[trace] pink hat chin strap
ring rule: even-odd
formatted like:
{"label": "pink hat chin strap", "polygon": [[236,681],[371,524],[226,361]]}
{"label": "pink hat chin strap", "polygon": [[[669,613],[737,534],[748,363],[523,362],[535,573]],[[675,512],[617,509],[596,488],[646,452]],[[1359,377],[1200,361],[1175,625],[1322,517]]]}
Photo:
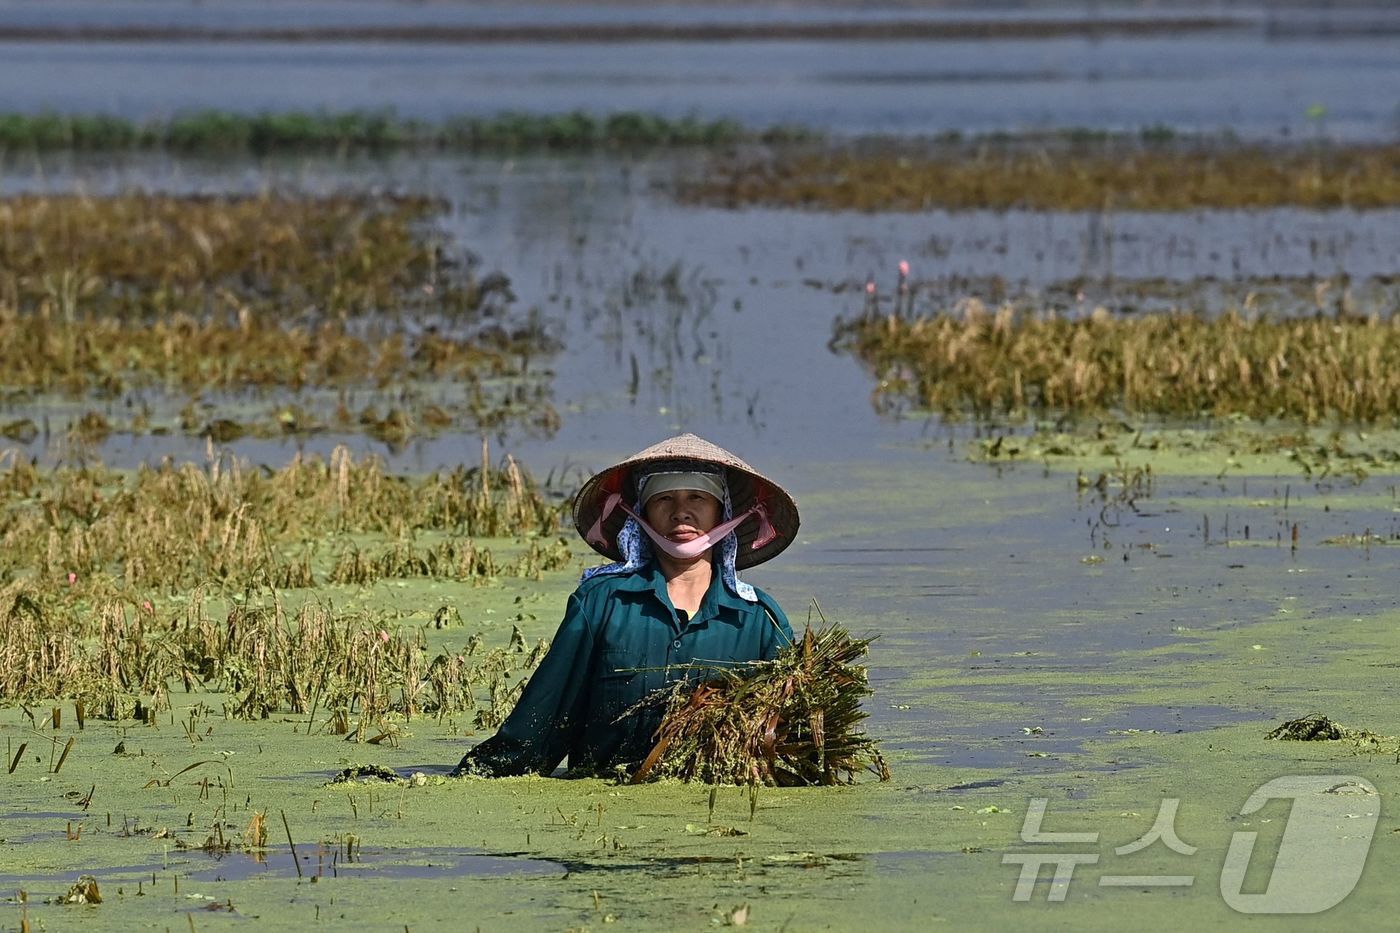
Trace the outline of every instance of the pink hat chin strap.
{"label": "pink hat chin strap", "polygon": [[750,546],[755,551],[773,540],[776,536],[765,506],[760,502],[734,518],[717,526],[706,533],[686,542],[674,542],[652,528],[646,520],[623,502],[620,494],[612,493],[606,499],[601,514],[585,536],[586,542],[605,548],[608,543],[602,530],[602,525],[616,508],[620,507],[639,524],[654,544],[674,559],[689,560],[700,556],[720,542],[751,516],[757,516],[760,524],[758,532]]}

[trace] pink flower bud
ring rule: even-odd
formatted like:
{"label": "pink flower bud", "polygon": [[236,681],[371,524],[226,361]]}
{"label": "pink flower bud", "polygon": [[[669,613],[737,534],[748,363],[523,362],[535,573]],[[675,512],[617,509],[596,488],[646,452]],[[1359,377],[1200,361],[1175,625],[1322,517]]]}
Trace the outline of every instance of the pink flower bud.
{"label": "pink flower bud", "polygon": [[77,576],[75,572],[68,572],[67,579],[69,586],[74,586],[77,580]]}

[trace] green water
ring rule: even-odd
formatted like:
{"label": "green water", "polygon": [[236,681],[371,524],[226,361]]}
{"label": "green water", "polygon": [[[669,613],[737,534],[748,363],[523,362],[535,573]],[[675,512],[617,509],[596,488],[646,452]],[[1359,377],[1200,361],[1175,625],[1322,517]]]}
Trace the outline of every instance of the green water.
{"label": "green water", "polygon": [[[874,632],[870,733],[884,744],[895,779],[839,788],[761,789],[753,812],[745,789],[721,788],[711,815],[707,788],[672,784],[625,787],[594,779],[446,779],[445,772],[474,740],[468,719],[405,722],[395,744],[355,744],[291,715],[253,723],[223,719],[220,696],[179,694],[154,726],[92,721],[39,731],[48,709],[0,713],[8,766],[21,742],[29,747],[0,782],[7,806],[0,822],[0,924],[14,929],[26,912],[33,929],[227,929],[254,921],[271,929],[356,926],[399,929],[704,929],[741,920],[757,929],[909,929],[937,922],[984,928],[1019,926],[1105,929],[1144,925],[1234,926],[1243,920],[1221,897],[1221,872],[1233,833],[1259,833],[1245,892],[1262,893],[1290,811],[1283,799],[1242,817],[1243,803],[1263,783],[1284,775],[1351,775],[1372,783],[1380,795],[1347,798],[1356,810],[1313,843],[1323,853],[1380,812],[1365,869],[1351,894],[1319,917],[1283,917],[1287,923],[1375,927],[1392,913],[1389,878],[1400,865],[1394,807],[1400,776],[1395,750],[1365,754],[1346,742],[1266,742],[1266,730],[1310,712],[1389,736],[1400,731],[1400,698],[1385,688],[1400,652],[1400,611],[1389,588],[1394,550],[1320,544],[1337,529],[1381,528],[1394,510],[1386,476],[1324,484],[1254,465],[1248,489],[1161,455],[1153,495],[1111,511],[1112,528],[1091,529],[1108,512],[1076,490],[1073,465],[969,463],[963,450],[899,448],[861,463],[808,467],[829,490],[804,497],[804,535],[782,558],[749,574],[776,594],[799,624],[810,598],[857,633]],[[340,602],[398,609],[405,624],[427,624],[439,604],[457,605],[464,627],[429,633],[435,641],[459,645],[473,631],[502,636],[527,599],[526,637],[549,635],[577,570],[483,587],[419,582],[324,594]],[[1203,536],[1199,515],[1226,509],[1257,526],[1301,522],[1300,544]],[[1015,899],[1022,855],[1043,852],[1100,856],[1076,867],[1062,899],[1051,901],[1053,865],[1044,866],[1027,900]],[[1178,800],[1174,827],[1190,856],[1159,843],[1125,855],[1114,852],[1147,834],[1167,799]],[[342,768],[369,762],[421,777],[401,785],[325,783]],[[1095,842],[1025,843],[1021,834],[1034,799],[1045,799],[1042,832],[1098,833]],[[51,905],[84,873],[98,879],[101,905]],[[268,819],[264,862],[240,851],[239,839],[258,810]],[[1193,877],[1190,886],[1100,883],[1120,876]],[[209,837],[231,844],[229,853],[201,852]],[[78,737],[61,770],[53,767],[69,735]],[[1288,510],[1269,488],[1290,485]]]}

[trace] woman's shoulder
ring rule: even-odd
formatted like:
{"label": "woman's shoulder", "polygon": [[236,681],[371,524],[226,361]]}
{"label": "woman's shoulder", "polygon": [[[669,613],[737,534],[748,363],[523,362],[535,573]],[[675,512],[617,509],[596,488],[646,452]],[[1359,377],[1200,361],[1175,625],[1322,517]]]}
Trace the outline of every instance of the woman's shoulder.
{"label": "woman's shoulder", "polygon": [[581,580],[574,592],[574,596],[582,600],[607,596],[620,590],[629,590],[638,588],[639,574],[635,571],[627,572],[599,573]]}
{"label": "woman's shoulder", "polygon": [[764,590],[756,586],[752,586],[759,604],[770,611],[782,614],[783,610],[775,598]]}
{"label": "woman's shoulder", "polygon": [[791,627],[788,617],[775,598],[765,591],[755,586],[754,589],[757,600],[756,609],[765,616],[773,620],[790,635]]}
{"label": "woman's shoulder", "polygon": [[564,625],[579,625],[595,631],[618,611],[628,611],[624,607],[636,601],[628,596],[650,588],[650,582],[642,573],[610,573],[594,575],[581,581],[570,596]]}

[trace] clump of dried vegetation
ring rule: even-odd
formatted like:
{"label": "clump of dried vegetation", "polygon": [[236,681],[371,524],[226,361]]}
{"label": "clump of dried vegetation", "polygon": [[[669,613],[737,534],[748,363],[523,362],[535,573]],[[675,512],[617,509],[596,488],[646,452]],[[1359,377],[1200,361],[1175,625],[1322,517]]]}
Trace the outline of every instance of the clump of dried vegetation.
{"label": "clump of dried vegetation", "polygon": [[1323,145],[1270,146],[1207,144],[1128,145],[1120,140],[1035,145],[1019,139],[1000,143],[985,141],[919,150],[774,151],[760,157],[727,158],[712,165],[706,178],[683,183],[680,196],[687,201],[729,206],[768,205],[828,210],[893,211],[948,210],[1139,210],[1238,209],[1282,206],[1371,209],[1400,205],[1400,145],[1333,146]]}
{"label": "clump of dried vegetation", "polygon": [[473,635],[461,649],[446,648],[431,657],[423,628],[392,626],[367,614],[340,614],[312,602],[291,613],[278,599],[265,606],[234,606],[221,620],[208,617],[204,595],[197,593],[185,611],[160,618],[148,602],[139,606],[117,599],[100,600],[90,608],[71,605],[19,581],[0,588],[0,702],[26,702],[68,697],[80,702],[89,715],[114,719],[134,717],[148,719],[170,706],[171,688],[223,693],[225,716],[261,720],[276,712],[323,719],[322,729],[361,740],[381,741],[394,735],[394,722],[422,716],[444,717],[473,711],[477,728],[496,728],[516,703],[526,672],[538,664],[549,647],[544,639],[530,649],[517,628],[506,645],[482,651],[482,637]]}
{"label": "clump of dried vegetation", "polygon": [[[146,401],[138,392],[202,394],[278,390],[331,392],[319,419],[282,400],[276,425],[280,431],[304,430],[327,422],[394,440],[456,424],[468,428],[493,426],[501,412],[550,428],[555,417],[541,388],[523,389],[530,359],[554,349],[534,314],[513,315],[509,280],[497,273],[479,277],[471,256],[454,254],[431,224],[444,205],[422,197],[297,197],[268,194],[251,197],[26,195],[0,201],[0,389],[134,400],[139,411]],[[345,393],[355,389],[397,393],[382,416],[371,406],[352,412]],[[180,428],[219,437],[239,425],[188,415]],[[454,401],[445,404],[417,398],[428,385],[452,386]]]}
{"label": "clump of dried vegetation", "polygon": [[1308,741],[1342,741],[1350,744],[1356,753],[1395,755],[1400,762],[1400,737],[1379,734],[1368,730],[1352,728],[1336,722],[1325,716],[1317,714],[1310,715],[1286,722],[1266,733],[1265,738],[1271,740]]}
{"label": "clump of dried vegetation", "polygon": [[[559,534],[565,505],[547,494],[508,456],[501,468],[484,463],[419,477],[389,474],[377,458],[356,459],[342,446],[328,460],[298,456],[280,470],[250,468],[233,458],[214,458],[205,466],[167,462],[125,474],[93,467],[40,470],[21,456],[0,456],[0,526],[0,581],[28,580],[32,586],[74,598],[123,597],[136,600],[210,584],[234,592],[256,587],[305,588],[323,582],[365,584],[385,577],[430,576],[470,581],[501,575],[532,576],[566,565],[571,555]],[[508,562],[473,541],[474,537],[529,537],[527,550]],[[349,536],[388,537],[386,552],[367,558]],[[437,534],[447,538],[424,548],[414,543],[416,536]]]}
{"label": "clump of dried vegetation", "polygon": [[809,627],[800,640],[784,649],[774,661],[756,662],[699,684],[682,679],[660,694],[666,710],[653,749],[633,776],[633,783],[667,776],[689,781],[759,785],[826,785],[853,781],[856,774],[868,770],[888,781],[890,773],[875,743],[859,729],[866,716],[860,701],[871,693],[862,660],[870,640],[853,639],[838,625],[815,632]]}
{"label": "clump of dried vegetation", "polygon": [[1116,317],[1102,310],[1080,317],[1021,311],[1007,305],[994,311],[971,299],[958,311],[909,316],[867,314],[838,323],[833,343],[852,352],[877,378],[876,400],[882,407],[919,406],[952,417],[970,414],[978,418],[1105,414],[1115,411],[1185,417],[1238,414],[1260,419],[1285,418],[1310,424],[1330,420],[1364,423],[1394,420],[1400,413],[1400,316],[1318,315],[1304,318],[1254,317],[1231,311],[1215,316],[1185,312]]}

